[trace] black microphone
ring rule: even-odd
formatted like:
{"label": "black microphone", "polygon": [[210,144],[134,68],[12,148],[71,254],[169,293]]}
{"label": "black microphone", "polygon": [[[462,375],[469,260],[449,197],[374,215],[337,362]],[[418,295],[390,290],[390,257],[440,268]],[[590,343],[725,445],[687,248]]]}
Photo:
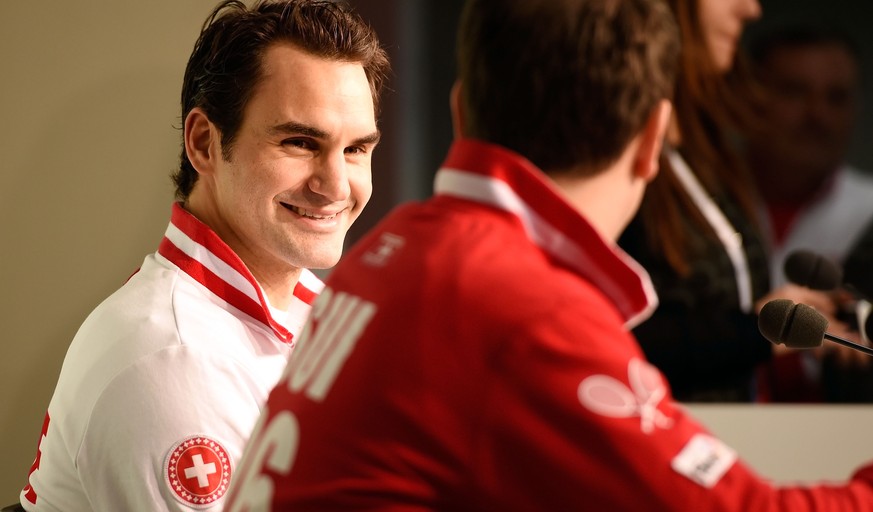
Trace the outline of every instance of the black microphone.
{"label": "black microphone", "polygon": [[840,286],[843,280],[843,273],[841,267],[836,263],[814,252],[806,250],[798,250],[791,253],[785,260],[783,267],[786,278],[791,282],[814,290],[825,291],[830,291]]}
{"label": "black microphone", "polygon": [[[858,271],[858,265],[853,266],[851,274],[853,278],[849,280],[849,269],[844,273],[842,267],[834,261],[812,251],[800,249],[793,252],[786,258],[783,268],[786,277],[790,282],[819,291],[830,291],[841,287],[857,300],[873,303],[873,286],[866,281],[873,281],[870,277],[873,273],[867,274]],[[868,317],[864,325],[859,325],[859,320],[863,320],[855,309],[849,310],[840,310],[837,316],[840,320],[845,321],[854,329],[859,330],[865,339],[873,338],[873,325]]]}
{"label": "black microphone", "polygon": [[[804,304],[796,304],[792,301],[787,299],[777,299],[766,303],[759,314],[758,323],[759,330],[764,337],[774,344],[783,344],[790,348],[810,349],[820,346],[824,339],[846,346],[869,355],[873,355],[873,349],[825,332],[828,325],[827,319],[813,308]],[[869,317],[865,323],[865,328],[873,329],[873,321]]]}

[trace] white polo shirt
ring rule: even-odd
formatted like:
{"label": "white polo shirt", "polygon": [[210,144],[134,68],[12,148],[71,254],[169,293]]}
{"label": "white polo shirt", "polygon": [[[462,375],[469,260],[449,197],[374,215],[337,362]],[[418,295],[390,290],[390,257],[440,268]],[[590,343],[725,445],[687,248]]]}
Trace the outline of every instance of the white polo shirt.
{"label": "white polo shirt", "polygon": [[308,315],[311,303],[324,284],[309,271],[303,270],[287,319],[274,319],[263,291],[239,258],[209,228],[176,204],[158,252],[147,257],[139,271],[89,315],[68,350],[53,398],[49,405],[38,452],[26,487],[21,494],[21,501],[27,511],[76,511],[83,510],[134,511],[220,509],[237,461],[270,390],[277,382],[291,352],[294,338]]}

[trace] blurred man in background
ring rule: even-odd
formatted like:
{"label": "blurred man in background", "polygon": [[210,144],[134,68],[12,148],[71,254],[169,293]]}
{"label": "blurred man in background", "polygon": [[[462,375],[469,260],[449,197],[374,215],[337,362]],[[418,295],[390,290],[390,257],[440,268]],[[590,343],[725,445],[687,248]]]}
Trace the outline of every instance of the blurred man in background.
{"label": "blurred man in background", "polygon": [[[842,264],[866,230],[873,226],[873,175],[849,165],[845,159],[861,106],[859,48],[845,32],[809,26],[789,26],[763,34],[750,44],[750,54],[755,72],[764,88],[763,119],[759,131],[749,136],[747,157],[763,200],[763,223],[769,241],[771,273],[774,287],[785,283],[784,262],[796,250],[811,250]],[[794,352],[779,354],[768,366],[763,379],[763,395],[774,401],[865,401],[873,398],[873,381],[868,373],[869,357],[838,345],[827,344],[816,352]],[[837,294],[848,314],[847,321],[854,315],[855,297]]]}

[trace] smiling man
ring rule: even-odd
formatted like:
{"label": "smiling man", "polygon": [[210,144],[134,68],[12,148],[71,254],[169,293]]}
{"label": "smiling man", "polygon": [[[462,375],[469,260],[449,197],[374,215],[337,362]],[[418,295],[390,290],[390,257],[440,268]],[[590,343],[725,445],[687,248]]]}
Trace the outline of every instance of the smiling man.
{"label": "smiling man", "polygon": [[26,510],[47,511],[220,510],[243,447],[269,391],[280,377],[314,298],[324,285],[307,269],[332,267],[341,256],[345,234],[371,196],[371,155],[379,139],[376,118],[380,90],[388,69],[388,60],[372,30],[344,4],[309,0],[258,2],[250,8],[237,1],[224,2],[211,13],[189,59],[182,91],[183,147],[180,168],[174,177],[179,201],[173,205],[170,223],[156,253],[149,255],[127,283],[95,309],[79,330],[69,349],[42,430],[37,455],[20,500]]}

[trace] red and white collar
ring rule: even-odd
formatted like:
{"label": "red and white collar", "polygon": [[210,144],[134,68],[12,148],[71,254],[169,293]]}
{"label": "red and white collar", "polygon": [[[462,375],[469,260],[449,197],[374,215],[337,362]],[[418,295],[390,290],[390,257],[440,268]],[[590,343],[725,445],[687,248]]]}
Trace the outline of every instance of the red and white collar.
{"label": "red and white collar", "polygon": [[[184,209],[180,203],[174,203],[172,211],[171,220],[158,249],[159,253],[217,296],[229,304],[270,328],[285,343],[293,344],[293,334],[272,317],[268,303],[262,289],[240,258],[210,228]],[[304,308],[308,311],[325,284],[308,269],[303,270],[293,292],[292,310]]]}
{"label": "red and white collar", "polygon": [[630,329],[651,315],[657,305],[657,296],[648,274],[639,264],[614,244],[605,240],[583,217],[562,198],[542,171],[518,154],[499,146],[476,140],[464,139],[453,144],[443,165],[436,174],[434,188],[435,194],[459,197],[489,205],[506,211],[518,217],[531,241],[560,263],[592,283],[614,303]]}

